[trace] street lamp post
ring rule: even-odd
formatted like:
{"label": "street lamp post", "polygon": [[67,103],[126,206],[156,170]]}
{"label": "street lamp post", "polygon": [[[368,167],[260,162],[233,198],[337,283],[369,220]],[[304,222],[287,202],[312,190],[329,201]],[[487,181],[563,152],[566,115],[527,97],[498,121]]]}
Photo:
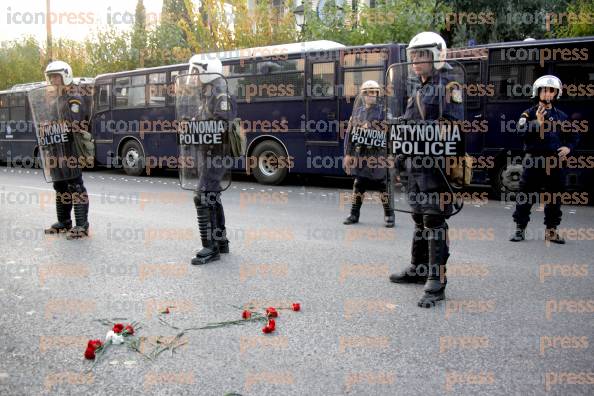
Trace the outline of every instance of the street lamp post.
{"label": "street lamp post", "polygon": [[46,19],[47,49],[48,62],[51,62],[53,57],[52,50],[52,36],[51,27],[50,6],[50,0],[46,0]]}
{"label": "street lamp post", "polygon": [[299,34],[299,41],[302,41],[304,36],[305,22],[305,16],[304,7],[302,3],[301,5],[297,6],[293,11],[293,13],[295,17],[296,25],[300,27]]}

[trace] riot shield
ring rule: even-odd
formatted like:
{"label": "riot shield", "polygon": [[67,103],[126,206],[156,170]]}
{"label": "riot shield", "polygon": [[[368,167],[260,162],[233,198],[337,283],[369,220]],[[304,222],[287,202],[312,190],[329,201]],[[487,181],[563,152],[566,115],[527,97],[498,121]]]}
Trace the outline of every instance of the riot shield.
{"label": "riot shield", "polygon": [[76,125],[65,117],[68,106],[65,97],[62,93],[63,87],[47,85],[32,90],[28,92],[29,103],[35,128],[39,153],[46,182],[57,182],[76,178],[82,174],[80,160],[76,148],[73,134],[81,125]]}
{"label": "riot shield", "polygon": [[388,168],[385,120],[384,112],[385,107],[383,95],[376,95],[364,92],[356,97],[345,137],[345,167],[348,167],[351,176],[368,178],[374,180],[385,180]]}
{"label": "riot shield", "polygon": [[459,212],[462,206],[461,194],[455,191],[451,183],[454,174],[460,171],[464,172],[465,138],[464,121],[466,112],[464,87],[465,81],[465,71],[461,64],[453,62],[425,62],[392,64],[388,69],[386,79],[386,118],[388,130],[388,153],[395,157],[395,165],[390,178],[401,183],[395,194],[395,210],[408,213],[453,215]]}
{"label": "riot shield", "polygon": [[220,74],[206,74],[183,74],[178,76],[175,83],[177,134],[179,153],[179,171],[180,185],[184,189],[200,192],[218,192],[227,189],[231,182],[231,171],[233,158],[230,157],[229,134],[233,117],[231,104],[229,98],[226,79]]}

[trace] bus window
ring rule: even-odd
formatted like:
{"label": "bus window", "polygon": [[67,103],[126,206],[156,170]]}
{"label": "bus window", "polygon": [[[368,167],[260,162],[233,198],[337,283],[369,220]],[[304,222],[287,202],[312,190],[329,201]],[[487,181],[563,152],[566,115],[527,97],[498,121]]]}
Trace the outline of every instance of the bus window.
{"label": "bus window", "polygon": [[99,85],[97,92],[97,106],[96,111],[103,111],[109,109],[110,104],[111,88],[110,84]]}
{"label": "bus window", "polygon": [[10,114],[11,120],[16,121],[25,120],[25,96],[22,92],[17,94],[12,94],[10,102]]}
{"label": "bus window", "polygon": [[257,69],[259,74],[268,74],[278,72],[283,72],[298,71],[302,72],[304,69],[304,59],[290,59],[288,60],[283,60],[260,62],[257,63]]}
{"label": "bus window", "polygon": [[127,77],[123,78],[117,78],[115,81],[115,86],[114,91],[116,99],[115,108],[128,107],[128,88],[130,84],[130,79]]}
{"label": "bus window", "polygon": [[223,75],[227,78],[228,90],[231,95],[235,96],[237,100],[241,101],[246,99],[246,88],[249,84],[248,78],[239,78],[238,76],[253,74],[254,64],[250,62],[245,62],[243,61],[237,64],[229,64],[223,65]]}
{"label": "bus window", "polygon": [[165,72],[161,73],[155,73],[149,74],[149,84],[148,95],[149,93],[148,104],[150,106],[164,106],[167,92],[166,77],[166,73]]}
{"label": "bus window", "polygon": [[183,69],[185,70],[176,70],[170,71],[170,77],[169,81],[168,92],[166,93],[166,97],[168,97],[168,105],[174,105],[175,103],[175,85],[177,78],[180,74],[187,73],[187,69]]}
{"label": "bus window", "polygon": [[[477,61],[469,61],[463,63],[466,71],[466,79],[465,84],[468,86],[477,86],[482,83],[481,78],[481,63]],[[481,96],[477,94],[478,95],[471,95],[467,94],[466,96],[467,110],[475,110],[480,108],[480,102]],[[468,93],[471,90],[467,90]]]}
{"label": "bus window", "polygon": [[544,69],[537,64],[502,64],[489,66],[489,82],[494,85],[494,95],[489,97],[490,101],[499,101],[520,100],[524,101],[531,96],[532,84],[540,76],[545,74]]}
{"label": "bus window", "polygon": [[[238,101],[243,101],[250,102],[275,98],[298,98],[303,96],[304,67],[304,63],[303,59],[294,59],[296,60],[271,61],[247,64],[230,64],[224,66],[223,73],[227,78],[229,92],[236,97]],[[253,73],[240,76],[240,71]],[[259,74],[253,74],[257,70]]]}
{"label": "bus window", "polygon": [[560,78],[565,88],[561,100],[594,100],[594,64],[590,63],[582,63],[574,62],[572,63],[559,63],[555,65],[554,75]]}
{"label": "bus window", "polygon": [[176,79],[178,75],[182,73],[182,71],[176,70],[170,72],[170,80],[172,84],[175,84]]}
{"label": "bus window", "polygon": [[8,95],[0,95],[0,133],[4,134],[6,131],[6,124],[9,120]]}
{"label": "bus window", "polygon": [[128,98],[129,106],[134,107],[141,107],[146,105],[145,97],[146,91],[145,93],[146,78],[146,75],[132,76],[132,86],[130,87],[129,100]]}
{"label": "bus window", "polygon": [[382,87],[384,83],[384,72],[380,69],[369,70],[367,69],[359,69],[357,70],[344,70],[344,84],[343,97],[353,97],[358,94],[360,85],[364,82],[368,80],[373,80],[378,82]]}
{"label": "bus window", "polygon": [[116,103],[115,108],[136,107],[142,107],[146,105],[145,98],[145,88],[146,78],[145,74],[140,76],[126,77],[116,79],[115,86]]}
{"label": "bus window", "polygon": [[254,74],[254,64],[251,62],[246,62],[242,61],[241,63],[225,65],[223,69],[223,73],[226,77],[243,75],[248,74]]}
{"label": "bus window", "polygon": [[373,49],[359,48],[353,53],[348,53],[349,50],[346,50],[344,55],[343,62],[343,67],[377,66],[383,66],[386,59],[388,59],[388,55],[385,50],[379,51],[377,48]]}
{"label": "bus window", "polygon": [[312,68],[311,85],[311,97],[333,97],[335,92],[334,88],[335,78],[335,62],[326,62],[324,63],[314,63]]}

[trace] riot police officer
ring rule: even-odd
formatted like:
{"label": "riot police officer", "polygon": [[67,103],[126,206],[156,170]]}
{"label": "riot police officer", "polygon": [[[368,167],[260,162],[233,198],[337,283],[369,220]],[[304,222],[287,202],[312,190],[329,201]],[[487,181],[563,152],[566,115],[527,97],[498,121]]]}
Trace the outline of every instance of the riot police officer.
{"label": "riot police officer", "polygon": [[[347,174],[355,176],[353,187],[351,214],[342,222],[347,225],[358,223],[364,196],[366,191],[375,184],[379,185],[380,198],[384,209],[384,219],[386,227],[394,227],[395,218],[391,203],[393,198],[389,192],[387,180],[387,157],[384,121],[384,107],[379,84],[373,80],[367,80],[360,86],[360,93],[353,104],[353,110],[344,139],[344,155],[343,166]],[[383,163],[379,161],[383,159]]]}
{"label": "riot police officer", "polygon": [[[559,165],[576,146],[579,138],[577,132],[561,132],[559,123],[568,120],[567,115],[553,104],[562,96],[562,83],[558,77],[551,75],[546,75],[537,79],[533,85],[532,96],[538,103],[523,112],[518,122],[518,132],[523,135],[525,156],[524,168],[520,181],[520,190],[516,199],[517,203],[513,218],[517,228],[509,240],[514,242],[523,241],[525,237],[525,230],[529,221],[532,206],[535,202],[534,193],[538,193],[543,186],[551,196],[544,207],[545,240],[557,244],[564,244],[565,240],[558,234],[557,229],[562,217],[561,204],[554,194],[564,190],[563,170]],[[552,157],[556,159],[553,163],[558,165],[552,167],[547,171],[546,167],[547,159]]]}
{"label": "riot police officer", "polygon": [[192,118],[196,120],[219,121],[225,121],[225,131],[221,136],[220,144],[216,144],[212,141],[199,144],[193,154],[195,163],[194,173],[197,178],[194,200],[197,216],[202,248],[190,262],[194,265],[199,265],[220,259],[220,253],[229,253],[229,243],[226,232],[224,211],[221,199],[221,192],[229,186],[225,182],[230,175],[230,154],[228,130],[230,123],[236,117],[236,104],[234,98],[228,93],[226,81],[222,75],[223,70],[221,61],[217,59],[207,59],[202,55],[194,55],[189,62],[189,74],[198,74],[199,80],[197,114]]}
{"label": "riot police officer", "polygon": [[[45,230],[46,235],[67,232],[67,239],[78,239],[88,236],[89,228],[88,216],[89,206],[89,198],[83,182],[80,159],[82,153],[78,153],[74,140],[74,134],[87,129],[88,123],[84,120],[87,113],[85,103],[77,93],[74,85],[72,69],[65,61],[54,61],[47,66],[45,72],[46,79],[49,85],[33,91],[29,93],[30,103],[34,115],[39,142],[39,152],[44,164],[44,174],[47,181],[53,181],[53,186],[56,192],[56,209],[58,221]],[[71,212],[73,208],[76,226],[72,227]],[[57,134],[57,130],[62,133]]]}
{"label": "riot police officer", "polygon": [[[390,281],[397,283],[425,283],[423,295],[417,306],[428,308],[434,306],[437,301],[444,299],[447,280],[445,276],[445,266],[449,256],[447,219],[453,212],[452,200],[442,201],[443,195],[452,191],[442,169],[437,161],[429,162],[430,166],[426,166],[425,157],[417,155],[399,156],[397,167],[401,167],[401,177],[406,190],[407,199],[415,226],[411,251],[411,263],[403,271],[390,275]],[[462,94],[456,72],[446,61],[446,44],[442,37],[432,32],[423,32],[413,37],[407,49],[407,57],[410,64],[404,65],[402,73],[407,73],[394,78],[395,84],[412,79],[414,85],[403,90],[407,100],[403,100],[404,114],[400,117],[407,123],[441,122],[459,120],[464,117]]]}

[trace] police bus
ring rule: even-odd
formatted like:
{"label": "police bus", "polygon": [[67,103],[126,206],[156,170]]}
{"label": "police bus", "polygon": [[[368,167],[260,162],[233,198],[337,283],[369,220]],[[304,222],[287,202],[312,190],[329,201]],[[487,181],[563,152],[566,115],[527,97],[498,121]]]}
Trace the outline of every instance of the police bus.
{"label": "police bus", "polygon": [[[261,184],[279,184],[290,172],[328,175],[344,175],[342,168],[343,133],[351,114],[353,102],[361,84],[368,80],[376,80],[382,86],[388,65],[401,61],[404,55],[405,44],[371,45],[348,47],[335,42],[322,40],[309,42],[253,48],[227,52],[204,54],[205,59],[216,56],[223,62],[223,73],[227,79],[230,93],[237,98],[241,127],[247,138],[246,156],[234,164],[235,170],[248,169]],[[140,175],[156,167],[176,167],[177,157],[176,133],[171,123],[175,118],[173,86],[175,77],[189,69],[187,63],[168,66],[105,74],[96,77],[92,128],[96,144],[96,160],[99,165],[123,167],[127,174]]]}
{"label": "police bus", "polygon": [[[19,166],[30,168],[39,167],[38,144],[33,123],[27,95],[30,90],[43,86],[47,82],[34,82],[36,83],[18,84],[7,90],[0,91],[0,163],[5,163],[9,166]],[[74,83],[77,90],[85,102],[85,108],[89,110],[89,117],[92,103],[93,78],[75,78]]]}
{"label": "police bus", "polygon": [[542,75],[552,74],[560,78],[564,87],[562,96],[556,105],[569,116],[574,131],[579,133],[580,141],[575,151],[570,154],[579,160],[574,168],[565,170],[567,189],[592,191],[594,176],[594,139],[592,131],[594,119],[594,37],[577,38],[537,40],[530,39],[522,41],[491,44],[450,50],[449,57],[464,64],[466,71],[467,120],[476,122],[476,133],[467,134],[467,147],[469,154],[479,159],[473,173],[473,183],[492,187],[494,191],[503,193],[518,190],[522,166],[519,160],[522,154],[522,140],[515,131],[516,124],[522,112],[535,104],[531,98],[533,82]]}
{"label": "police bus", "polygon": [[[328,175],[342,175],[343,132],[352,110],[352,102],[363,82],[372,79],[383,85],[389,64],[405,61],[405,44],[370,45],[349,47],[330,41],[315,41],[208,54],[221,58],[231,94],[237,96],[238,112],[247,140],[247,156],[235,165],[236,170],[248,169],[260,183],[279,184],[289,172]],[[522,167],[518,162],[507,160],[521,155],[522,139],[509,131],[523,110],[531,106],[531,84],[542,74],[555,74],[566,86],[558,106],[575,120],[587,122],[574,155],[594,156],[594,139],[588,128],[593,123],[594,85],[594,37],[520,41],[450,49],[448,57],[464,64],[466,72],[467,119],[472,122],[476,133],[467,134],[468,153],[478,159],[473,174],[473,184],[492,187],[497,193],[517,190]],[[122,166],[129,175],[139,175],[155,167],[175,168],[177,156],[176,136],[171,124],[175,117],[173,88],[175,77],[188,69],[187,63],[100,75],[95,80],[94,108],[91,126],[96,141],[96,163],[107,167]],[[12,131],[30,121],[26,97],[27,85],[0,92],[0,160],[5,161],[9,153],[13,157],[35,155],[36,140],[30,129],[17,136]],[[587,166],[567,171],[567,187],[577,189],[594,179],[593,170]]]}

